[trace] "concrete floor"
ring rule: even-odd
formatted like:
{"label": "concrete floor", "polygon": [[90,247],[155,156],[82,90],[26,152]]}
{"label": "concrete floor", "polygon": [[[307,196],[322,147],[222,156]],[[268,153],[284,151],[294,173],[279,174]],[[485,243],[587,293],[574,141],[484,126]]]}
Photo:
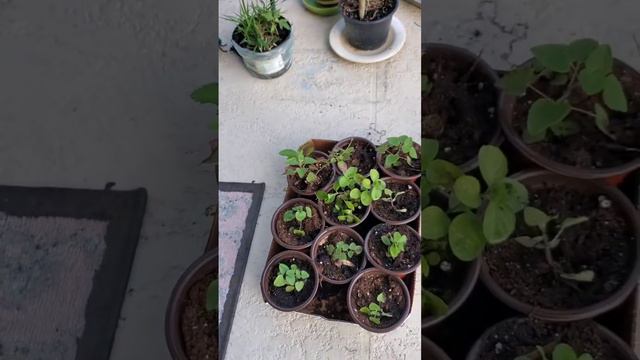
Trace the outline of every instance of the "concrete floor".
{"label": "concrete floor", "polygon": [[212,204],[215,192],[212,169],[199,163],[209,154],[208,141],[212,135],[210,125],[215,109],[193,103],[188,96],[199,85],[216,80],[217,75],[215,30],[217,15],[216,3],[208,0],[136,0],[61,1],[45,0],[0,0],[0,183],[10,185],[103,188],[108,181],[116,182],[115,189],[147,188],[149,197],[147,213],[111,358],[115,360],[170,359],[164,340],[164,313],[171,290],[180,274],[202,252],[212,220],[204,212]]}
{"label": "concrete floor", "polygon": [[[397,56],[386,62],[373,65],[357,65],[341,60],[329,49],[328,32],[339,17],[321,18],[306,12],[298,0],[288,0],[282,4],[287,16],[293,23],[295,40],[293,67],[283,77],[268,81],[252,78],[234,54],[220,53],[221,181],[266,182],[266,190],[243,282],[227,352],[227,359],[419,359],[420,317],[419,295],[415,300],[412,314],[402,327],[386,335],[374,335],[352,324],[329,322],[313,316],[278,312],[262,301],[259,280],[271,241],[269,224],[274,211],[282,202],[286,183],[282,173],[284,161],[277,153],[280,149],[295,147],[312,138],[340,139],[350,135],[363,136],[380,143],[388,136],[406,134],[419,139],[420,49],[420,10],[403,1],[397,15],[407,28],[407,43]],[[227,15],[236,11],[238,2],[234,0],[220,1],[220,14]],[[234,25],[222,20],[220,24],[220,36],[225,43],[230,37]]]}

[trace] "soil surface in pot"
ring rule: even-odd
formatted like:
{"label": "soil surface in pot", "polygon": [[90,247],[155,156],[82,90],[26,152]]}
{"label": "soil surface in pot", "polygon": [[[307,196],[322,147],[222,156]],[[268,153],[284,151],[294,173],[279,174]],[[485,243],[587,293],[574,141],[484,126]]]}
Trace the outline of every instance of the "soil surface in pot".
{"label": "soil surface in pot", "polygon": [[[394,167],[387,169],[400,176],[407,177],[418,175],[421,173],[421,162],[419,158],[411,160],[413,161],[409,164],[405,161],[401,159],[398,165]],[[387,153],[383,154],[381,158],[382,162],[382,165],[384,165],[387,157],[391,153],[397,153],[397,149],[394,151],[390,149]],[[420,154],[420,150],[419,146],[415,145],[414,146],[418,154]]]}
{"label": "soil surface in pot", "polygon": [[[530,192],[531,205],[552,216],[560,216],[554,226],[568,217],[586,216],[590,220],[569,228],[561,235],[562,239],[559,246],[552,250],[554,261],[559,264],[564,273],[576,273],[586,270],[595,271],[595,279],[591,282],[578,282],[561,278],[546,261],[544,250],[525,247],[512,240],[497,246],[488,246],[485,255],[485,261],[492,277],[503,290],[525,303],[547,309],[559,310],[583,307],[603,300],[622,286],[629,276],[633,265],[635,249],[630,227],[613,204],[608,207],[602,207],[599,194],[590,194],[574,190],[566,186],[547,185]],[[514,236],[533,236],[539,235],[539,231],[518,223]]]}
{"label": "soil surface in pot", "polygon": [[376,149],[368,143],[356,140],[354,140],[350,143],[348,143],[342,147],[343,149],[349,146],[353,147],[354,151],[350,159],[346,162],[348,167],[357,167],[359,173],[363,175],[368,175],[369,171],[377,166],[376,157]]}
{"label": "soil surface in pot", "polygon": [[[567,119],[571,120],[579,125],[581,129],[579,133],[570,136],[558,137],[549,132],[548,138],[541,142],[527,145],[533,150],[543,156],[554,161],[572,166],[589,169],[600,168],[609,168],[630,162],[640,157],[640,77],[619,63],[615,63],[614,72],[620,81],[628,100],[628,113],[622,113],[608,110],[610,119],[610,133],[615,137],[615,141],[601,132],[597,127],[593,117],[573,111],[569,115]],[[529,108],[540,96],[529,90],[526,95],[517,99],[514,107],[512,125],[517,134],[522,134],[526,126]],[[593,111],[596,101],[604,106],[601,95],[593,96],[586,95],[580,87],[576,87],[568,99],[572,106]],[[560,98],[565,87],[551,85],[551,79],[542,78],[535,83],[535,87],[553,98]]]}
{"label": "soil surface in pot", "polygon": [[[380,224],[375,227],[371,235],[368,243],[370,256],[379,264],[385,268],[392,271],[403,271],[409,269],[416,264],[420,262],[421,252],[421,247],[420,238],[416,236],[413,232],[409,231],[407,225],[396,226],[387,224]],[[383,243],[381,239],[383,235],[390,234],[397,231],[407,236],[407,242],[405,246],[405,251],[402,252],[394,259],[387,255],[388,247]]]}
{"label": "soil surface in pot", "polygon": [[339,281],[349,279],[355,275],[358,271],[362,262],[363,257],[365,256],[363,247],[359,255],[354,254],[348,261],[342,260],[332,261],[332,256],[328,254],[326,247],[330,244],[334,246],[341,241],[348,245],[354,243],[362,247],[364,245],[343,232],[334,232],[329,235],[326,242],[318,247],[316,261],[324,276],[333,280],[337,280]]}
{"label": "soil surface in pot", "polygon": [[[448,247],[448,241],[440,241],[437,247],[440,248],[445,247],[448,250],[442,251],[437,251],[441,258],[440,264],[429,268],[429,274],[426,280],[423,276],[422,284],[423,288],[438,296],[442,300],[449,305],[460,291],[462,287],[469,270],[470,263],[467,263],[457,260]],[[422,250],[427,254],[435,250],[430,248],[430,244],[436,245],[436,241],[429,240],[429,243],[422,243]],[[423,307],[422,317],[426,318],[431,316],[438,315],[431,309]],[[422,306],[427,306],[424,301]]]}
{"label": "soil surface in pot", "polygon": [[[241,46],[246,49],[256,52],[254,49],[248,48],[243,35],[241,31],[236,27],[233,32],[232,37],[233,41]],[[284,28],[278,27],[278,33],[279,39],[276,43],[274,47],[268,51],[272,50],[282,44],[290,35],[291,31]]]}
{"label": "soil surface in pot", "polygon": [[387,181],[387,188],[391,189],[394,193],[394,195],[400,192],[404,192],[396,197],[394,201],[378,200],[373,202],[372,205],[378,215],[390,221],[402,221],[407,219],[416,214],[416,212],[420,210],[420,195],[413,187],[407,184]]}
{"label": "soil surface in pot", "polygon": [[[337,215],[333,211],[333,204],[326,204],[322,202],[319,203],[326,218],[330,219],[334,222],[339,224],[348,225],[352,225],[346,222],[342,222],[337,219]],[[353,213],[357,217],[362,220],[363,217],[366,213],[367,208],[360,205],[360,207],[356,207]]]}
{"label": "soil surface in pot", "polygon": [[422,113],[421,130],[422,138],[433,138],[439,141],[439,158],[460,165],[476,157],[480,147],[490,142],[498,126],[497,117],[497,108],[498,94],[491,77],[478,70],[478,64],[473,61],[469,62],[456,60],[446,56],[447,52],[437,52],[422,54],[422,77],[427,76],[432,85],[430,91],[422,93]]}
{"label": "soil surface in pot", "polygon": [[[314,272],[311,265],[296,258],[288,258],[282,260],[271,269],[271,273],[269,277],[269,291],[272,297],[272,301],[281,307],[292,308],[305,302],[310,297],[313,292],[314,284]],[[297,265],[299,269],[308,272],[310,276],[305,282],[303,289],[299,292],[295,290],[286,293],[285,287],[276,287],[273,283],[278,274],[279,270],[278,266],[281,262],[289,267],[293,264]]]}
{"label": "soil surface in pot", "polygon": [[218,316],[217,312],[208,312],[206,309],[206,295],[208,286],[215,278],[215,274],[210,274],[197,281],[190,289],[185,300],[185,305],[181,320],[181,326],[183,339],[186,353],[189,359],[194,360],[210,359],[213,360],[218,359]]}
{"label": "soil surface in pot", "polygon": [[[578,354],[589,353],[596,360],[628,360],[619,354],[615,347],[600,336],[593,322],[584,322],[565,324],[556,323],[556,324],[524,319],[513,319],[496,326],[495,331],[487,337],[477,360],[512,360],[518,356],[529,354],[536,350],[536,345],[544,347],[548,345],[552,349],[557,343],[566,343],[573,347]],[[550,360],[552,351],[547,351],[547,356]]]}
{"label": "soil surface in pot", "polygon": [[307,193],[314,193],[327,185],[332,180],[333,170],[332,165],[327,160],[325,156],[320,158],[316,158],[317,162],[314,164],[309,165],[308,170],[316,174],[317,178],[315,182],[309,183],[304,179],[296,175],[288,175],[290,180],[289,183],[298,190]]}
{"label": "soil surface in pot", "polygon": [[[389,275],[380,273],[369,273],[358,279],[351,293],[351,300],[357,314],[358,320],[362,323],[375,328],[385,328],[391,326],[399,321],[402,317],[409,300],[406,299],[401,285]],[[392,315],[391,317],[382,316],[379,325],[375,324],[369,320],[368,316],[358,311],[363,307],[368,307],[370,303],[375,303],[379,305],[383,311]],[[384,303],[378,303],[377,296],[381,293],[386,294],[386,299]]]}
{"label": "soil surface in pot", "polygon": [[366,10],[364,19],[360,19],[359,14],[359,0],[341,0],[342,10],[342,14],[347,17],[357,20],[366,21],[374,21],[388,16],[393,10],[397,0],[368,0],[367,10]]}
{"label": "soil surface in pot", "polygon": [[[280,240],[286,243],[295,246],[304,245],[313,241],[318,233],[322,230],[322,219],[316,208],[309,205],[303,202],[295,203],[289,208],[279,214],[276,223],[276,232]],[[295,235],[292,229],[298,229],[299,225],[298,221],[294,219],[294,220],[287,222],[284,221],[284,213],[288,210],[297,206],[310,207],[312,212],[312,217],[302,221],[302,229],[306,234],[302,236]]]}

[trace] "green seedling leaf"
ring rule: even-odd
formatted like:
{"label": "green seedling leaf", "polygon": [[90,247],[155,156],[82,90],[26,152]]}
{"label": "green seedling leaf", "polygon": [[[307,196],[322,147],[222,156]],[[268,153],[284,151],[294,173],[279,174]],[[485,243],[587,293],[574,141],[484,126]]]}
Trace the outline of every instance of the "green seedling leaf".
{"label": "green seedling leaf", "polygon": [[285,275],[283,274],[285,274],[289,271],[289,267],[285,264],[280,263],[279,266],[279,274]]}
{"label": "green seedling leaf", "polygon": [[621,112],[628,112],[628,106],[627,99],[621,84],[615,75],[611,74],[605,79],[603,93],[603,99],[605,103],[610,109]]}
{"label": "green seedling leaf", "polygon": [[523,68],[516,69],[508,73],[501,78],[498,83],[498,86],[504,90],[507,94],[515,96],[521,96],[525,94],[528,87],[535,81],[536,77],[534,68],[529,67]]}
{"label": "green seedling leaf", "polygon": [[209,285],[207,289],[206,302],[206,309],[209,313],[218,309],[218,281],[219,280],[215,279]]}
{"label": "green seedling leaf", "polygon": [[535,136],[530,134],[526,128],[525,128],[522,135],[523,141],[527,144],[533,144],[541,141],[545,139],[546,137],[546,132],[541,133],[536,135]]}
{"label": "green seedling leaf", "polygon": [[361,193],[360,200],[363,206],[369,206],[372,202],[372,196],[370,192],[369,191],[365,191]]}
{"label": "green seedling leaf", "polygon": [[572,61],[581,63],[585,61],[588,57],[598,46],[598,42],[592,39],[579,39],[570,43],[568,47],[568,52],[569,56]]}
{"label": "green seedling leaf", "polygon": [[212,104],[217,105],[219,97],[218,88],[218,83],[212,83],[203,86],[199,88],[192,92],[191,97],[196,102],[203,104]]}
{"label": "green seedling leaf", "polygon": [[282,286],[286,285],[286,282],[283,275],[277,275],[277,276],[274,280],[274,286],[278,287],[282,287]]}
{"label": "green seedling leaf", "polygon": [[369,306],[369,311],[373,312],[377,312],[381,311],[381,309],[379,305],[375,303],[370,303]]}
{"label": "green seedling leaf", "polygon": [[422,302],[423,306],[426,311],[427,316],[441,316],[445,315],[448,311],[448,306],[440,297],[429,291],[422,289]]}
{"label": "green seedling leaf", "polygon": [[426,172],[426,178],[428,182],[436,186],[451,186],[455,181],[459,177],[463,175],[463,173],[458,166],[454,165],[454,164],[444,160],[436,159],[429,163]]}
{"label": "green seedling leaf", "polygon": [[307,271],[302,270],[300,273],[300,278],[303,279],[308,279],[310,275],[309,274]]}
{"label": "green seedling leaf", "polygon": [[533,227],[537,227],[541,229],[546,229],[546,224],[552,219],[547,214],[540,210],[536,208],[532,207],[526,207],[524,210],[524,217],[525,223],[529,226]]}
{"label": "green seedling leaf", "polygon": [[600,131],[611,136],[609,132],[609,126],[610,122],[608,113],[600,104],[596,103],[595,106],[595,112],[596,116],[595,121],[596,125]]}
{"label": "green seedling leaf", "polygon": [[380,179],[380,175],[378,171],[375,169],[371,169],[369,174],[369,178],[374,182]]}
{"label": "green seedling leaf", "polygon": [[569,55],[568,47],[566,45],[556,44],[548,44],[537,46],[532,48],[532,51],[537,61],[546,68],[552,71],[560,73],[567,73],[570,71],[571,59]]}
{"label": "green seedling leaf", "polygon": [[587,217],[581,216],[583,217],[570,217],[565,219],[561,224],[561,230],[586,222],[590,219]]}
{"label": "green seedling leaf", "polygon": [[576,360],[577,356],[575,352],[572,347],[567,344],[563,343],[559,343],[561,344],[556,345],[553,352],[552,357],[553,360]]}
{"label": "green seedling leaf", "polygon": [[297,151],[296,151],[292,149],[284,149],[279,152],[279,155],[289,158],[297,157]]}
{"label": "green seedling leaf", "polygon": [[460,177],[455,181],[453,189],[456,197],[462,203],[467,206],[471,208],[477,208],[481,205],[480,188],[480,182],[474,177],[466,175]]}
{"label": "green seedling leaf", "polygon": [[594,360],[592,356],[593,355],[587,354],[586,353],[581,355],[580,355],[577,360]]}
{"label": "green seedling leaf", "polygon": [[287,285],[285,288],[286,293],[287,292],[291,292],[295,290],[295,287],[291,285]]}
{"label": "green seedling leaf", "polygon": [[351,199],[358,200],[356,199],[360,199],[361,195],[361,193],[359,189],[355,188],[351,190],[349,195]]}
{"label": "green seedling leaf", "polygon": [[580,84],[583,90],[586,94],[591,96],[599,93],[603,91],[605,82],[606,74],[603,70],[599,69],[593,70],[589,70],[585,68],[579,73],[578,78]]}
{"label": "green seedling leaf", "polygon": [[295,217],[297,221],[302,222],[306,217],[306,213],[302,211],[298,211],[295,213]]}
{"label": "green seedling leaf", "polygon": [[449,227],[449,244],[454,255],[459,259],[463,261],[471,261],[475,259],[481,254],[486,242],[485,238],[482,233],[482,227],[481,225],[475,216],[469,213],[463,213],[454,218]]}
{"label": "green seedling leaf", "polygon": [[385,303],[386,301],[386,297],[385,293],[381,292],[383,293],[378,294],[377,298],[375,299],[380,303]]}
{"label": "green seedling leaf", "polygon": [[535,248],[539,247],[540,243],[544,240],[544,236],[539,236],[534,237],[526,236],[519,236],[514,238],[514,241],[518,242],[519,244],[529,248]]}
{"label": "green seedling leaf", "polygon": [[427,260],[423,255],[421,258],[421,264],[422,274],[425,279],[429,277],[430,270],[430,266]]}
{"label": "green seedling leaf", "polygon": [[286,222],[289,222],[295,219],[295,215],[293,211],[291,210],[289,210],[285,212],[283,216],[283,220]]}
{"label": "green seedling leaf", "polygon": [[436,206],[429,206],[422,210],[421,218],[422,226],[422,235],[424,238],[434,240],[442,238],[446,236],[449,230],[450,220],[446,213],[440,208]]}
{"label": "green seedling leaf", "polygon": [[426,164],[431,161],[435,160],[439,150],[439,144],[437,140],[433,139],[423,138],[421,146],[421,156],[423,163],[423,169],[426,168]]}
{"label": "green seedling leaf", "polygon": [[563,137],[575,134],[579,132],[581,128],[577,123],[571,120],[565,119],[565,120],[551,126],[550,129],[555,136]]}
{"label": "green seedling leaf", "polygon": [[492,186],[495,183],[505,178],[508,172],[508,164],[505,156],[500,149],[492,145],[483,145],[479,151],[479,165],[482,176],[488,186]]}
{"label": "green seedling leaf", "polygon": [[299,281],[295,282],[295,288],[297,292],[300,292],[304,287],[304,282],[302,281]]}
{"label": "green seedling leaf", "polygon": [[536,136],[543,134],[552,126],[564,120],[571,111],[571,105],[566,101],[556,101],[540,98],[532,105],[528,114],[527,126],[527,130],[529,134]]}
{"label": "green seedling leaf", "polygon": [[586,69],[590,71],[601,71],[607,74],[611,74],[613,67],[613,58],[610,45],[600,45],[592,51],[586,60],[585,65]]}
{"label": "green seedling leaf", "polygon": [[362,313],[366,315],[369,314],[369,308],[367,307],[362,307],[358,310]]}
{"label": "green seedling leaf", "polygon": [[431,252],[426,255],[426,259],[429,265],[432,266],[437,266],[442,260],[440,255],[438,252],[432,251],[434,252]]}
{"label": "green seedling leaf", "polygon": [[595,272],[591,270],[587,270],[577,273],[565,273],[559,274],[562,278],[579,282],[593,282],[593,281],[595,277]]}
{"label": "green seedling leaf", "polygon": [[515,229],[516,219],[514,212],[509,209],[503,204],[491,200],[485,212],[482,227],[483,234],[489,244],[498,244],[508,239]]}

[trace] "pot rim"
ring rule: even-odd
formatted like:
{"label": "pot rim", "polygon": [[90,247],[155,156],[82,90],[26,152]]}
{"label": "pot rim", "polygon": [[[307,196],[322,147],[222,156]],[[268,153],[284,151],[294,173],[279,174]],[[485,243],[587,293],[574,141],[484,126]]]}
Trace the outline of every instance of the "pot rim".
{"label": "pot rim", "polygon": [[[291,184],[291,177],[296,175],[287,175],[286,177],[287,181],[287,185],[292,191],[301,196],[314,196],[316,192],[309,192],[303,191],[297,188]],[[332,171],[332,175],[327,184],[319,190],[326,191],[336,180],[336,169],[334,165],[329,163],[331,167]],[[328,162],[330,156],[326,153],[315,149],[312,153],[313,155],[324,156]]]}
{"label": "pot rim", "polygon": [[616,206],[621,216],[625,218],[635,240],[634,263],[623,285],[604,299],[595,303],[575,309],[557,310],[545,309],[528,304],[513,297],[500,287],[496,281],[492,278],[483,256],[480,278],[491,293],[507,306],[517,311],[542,320],[560,322],[565,322],[589,319],[595,317],[611,310],[624,302],[636,287],[640,271],[640,215],[631,202],[619,189],[591,180],[571,178],[545,170],[535,170],[517,173],[512,178],[522,181],[529,179],[541,178],[537,183],[544,183],[563,184],[580,183],[585,187],[593,189],[595,193],[605,194]]}
{"label": "pot rim", "polygon": [[[268,262],[263,271],[261,278],[261,290],[263,297],[267,303],[276,309],[285,312],[299,311],[311,303],[315,298],[319,285],[319,277],[317,268],[311,258],[307,255],[299,251],[291,250],[286,250],[274,255]],[[307,262],[311,267],[313,272],[314,286],[313,290],[308,299],[296,306],[289,308],[278,305],[272,299],[272,297],[269,291],[269,276],[271,271],[277,262],[290,257],[292,257]]]}
{"label": "pot rim", "polygon": [[[356,274],[349,286],[347,293],[347,306],[350,314],[354,322],[366,330],[377,333],[384,333],[392,331],[402,325],[406,320],[412,306],[411,300],[412,301],[408,288],[404,282],[397,276],[384,272],[377,268],[368,268]],[[358,319],[356,310],[354,310],[351,298],[351,294],[356,284],[363,276],[375,272],[391,277],[395,281],[400,284],[406,301],[406,305],[401,318],[389,327],[383,328],[371,327],[365,324],[361,323]]]}
{"label": "pot rim", "polygon": [[365,21],[357,19],[352,18],[344,15],[343,8],[343,3],[341,0],[339,4],[340,8],[340,13],[345,22],[350,22],[358,24],[366,24],[375,25],[386,21],[395,14],[399,7],[400,0],[395,0],[395,5],[391,12],[382,18],[376,20],[370,21]]}
{"label": "pot rim", "polygon": [[331,279],[323,274],[316,262],[316,258],[318,254],[318,249],[321,240],[336,232],[341,232],[346,233],[353,238],[363,246],[363,254],[364,252],[364,241],[361,235],[352,228],[345,226],[333,226],[326,228],[316,236],[316,237],[311,248],[311,257],[318,269],[321,281],[327,282],[332,284],[341,285],[349,283],[361,271],[365,268],[367,263],[366,256],[362,256],[362,260],[357,272],[350,278],[343,280],[337,280]]}
{"label": "pot rim", "polygon": [[[387,177],[396,179],[402,181],[408,181],[413,182],[418,179],[422,175],[420,171],[417,175],[406,176],[402,176],[397,174],[394,170],[385,168],[382,160],[382,154],[376,150],[376,162],[378,166]],[[414,141],[414,147],[418,147],[418,154],[421,150],[421,144]]]}
{"label": "pot rim", "polygon": [[451,360],[449,356],[437,345],[432,341],[426,337],[427,336],[422,335],[422,352],[424,353],[426,348],[427,350],[428,348],[427,354],[431,353],[429,354],[435,355],[435,359],[430,359],[429,357],[429,360]]}
{"label": "pot rim", "polygon": [[408,269],[404,270],[392,270],[384,268],[381,264],[377,263],[370,254],[369,247],[371,237],[373,233],[376,228],[386,225],[395,227],[400,228],[405,228],[416,237],[421,241],[421,237],[419,233],[414,229],[410,226],[406,224],[395,225],[386,223],[381,223],[372,227],[367,233],[365,240],[365,252],[368,262],[372,264],[375,268],[387,274],[396,276],[401,277],[413,272],[417,269],[420,264],[420,260],[418,262]]}
{"label": "pot rim", "polygon": [[[335,153],[337,149],[341,149],[343,145],[349,141],[358,141],[363,142],[372,147],[377,153],[375,144],[368,139],[361,137],[356,136],[352,136],[340,140],[336,142],[336,143],[332,148],[328,156],[330,156]],[[340,170],[335,163],[334,166],[336,173],[336,178],[344,173]],[[368,170],[370,171],[371,169],[375,169],[375,166]],[[365,173],[361,175],[366,175]]]}
{"label": "pot rim", "polygon": [[277,231],[277,222],[279,215],[296,203],[303,203],[313,207],[317,212],[320,217],[322,222],[322,226],[320,232],[324,230],[326,226],[325,218],[319,205],[311,200],[304,198],[299,198],[295,197],[286,201],[277,208],[272,217],[271,222],[271,229],[272,235],[275,241],[281,246],[287,249],[292,250],[303,250],[308,248],[312,246],[314,240],[302,245],[292,245],[285,242],[279,238]]}
{"label": "pot rim", "polygon": [[[407,224],[413,221],[419,217],[422,209],[419,207],[415,214],[408,218],[404,220],[400,220],[394,221],[386,219],[381,215],[377,213],[373,204],[375,201],[370,205],[371,209],[371,212],[374,217],[382,222],[392,225],[398,225]],[[418,196],[419,202],[421,198],[421,191],[419,187],[414,182],[406,181],[391,177],[386,177],[381,179],[387,183],[392,183],[405,184],[411,187],[417,192]]]}

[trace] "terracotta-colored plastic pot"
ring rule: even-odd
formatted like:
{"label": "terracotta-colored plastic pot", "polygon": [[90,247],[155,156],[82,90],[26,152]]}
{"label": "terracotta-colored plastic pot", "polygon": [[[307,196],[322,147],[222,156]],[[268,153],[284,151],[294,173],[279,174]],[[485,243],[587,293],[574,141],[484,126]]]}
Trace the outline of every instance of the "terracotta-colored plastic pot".
{"label": "terracotta-colored plastic pot", "polygon": [[[394,220],[386,219],[383,215],[378,213],[374,205],[375,202],[370,206],[372,215],[379,220],[388,224],[395,225],[400,225],[409,223],[413,221],[419,217],[421,212],[420,206],[419,205],[415,213],[403,220]],[[417,194],[418,198],[418,203],[420,203],[421,192],[419,187],[413,182],[401,181],[397,179],[391,178],[385,178],[381,179],[387,184],[392,183],[396,183],[405,184],[415,190]],[[381,199],[377,201],[382,201]]]}
{"label": "terracotta-colored plastic pot", "polygon": [[[409,176],[403,176],[396,173],[394,169],[388,169],[384,167],[384,162],[382,157],[382,153],[377,152],[376,159],[377,164],[380,169],[389,177],[402,181],[406,181],[415,182],[421,175],[420,171],[417,174]],[[421,153],[421,147],[419,143],[413,142],[414,146],[419,154]],[[420,160],[414,160],[417,162]]]}
{"label": "terracotta-colored plastic pot", "polygon": [[422,336],[422,343],[421,354],[422,354],[421,358],[424,360],[451,360],[449,356],[439,347],[425,336]]}
{"label": "terracotta-colored plastic pot", "polygon": [[[368,217],[371,210],[371,206],[367,206],[364,214],[360,217],[360,221],[355,223],[349,224],[345,224],[334,221],[332,217],[328,215],[322,210],[321,213],[324,218],[325,222],[331,226],[345,226],[353,228],[361,224]],[[321,209],[325,209],[325,205],[321,202],[323,201],[318,200],[318,205]],[[326,205],[327,211],[331,211],[333,204]]]}
{"label": "terracotta-colored plastic pot", "polygon": [[[364,241],[360,235],[356,231],[349,227],[343,226],[335,226],[324,229],[324,231],[318,234],[311,249],[311,257],[316,264],[321,280],[329,283],[341,285],[349,283],[356,274],[348,279],[340,280],[334,280],[324,275],[321,266],[316,261],[319,249],[319,247],[326,243],[331,235],[338,233],[344,233],[351,237],[358,245],[362,246],[364,252]],[[361,264],[355,264],[358,265],[358,272],[364,269],[366,265],[366,257],[363,253]]]}
{"label": "terracotta-colored plastic pot", "polygon": [[200,280],[207,275],[218,272],[218,256],[217,249],[204,254],[191,264],[178,280],[172,292],[167,308],[165,318],[165,335],[170,354],[174,360],[189,360],[187,355],[183,337],[181,324],[183,311],[184,311],[189,290]]}
{"label": "terracotta-colored plastic pot", "polygon": [[[349,286],[347,294],[347,304],[349,312],[354,322],[369,331],[377,333],[385,333],[393,330],[402,325],[407,318],[411,307],[412,306],[409,291],[405,283],[398,277],[387,273],[375,268],[369,268],[358,273],[354,278]],[[359,308],[356,308],[351,299],[351,294],[358,285],[358,281],[366,281],[368,274],[382,274],[389,277],[401,286],[405,299],[405,309],[401,317],[398,321],[387,327],[382,328],[380,327],[373,327],[361,321],[360,318]]]}
{"label": "terracotta-colored plastic pot", "polygon": [[[297,188],[293,185],[293,180],[296,175],[288,175],[287,178],[288,187],[293,191],[299,195],[304,196],[314,196],[316,192],[312,191],[304,191]],[[318,190],[322,190],[326,191],[335,181],[336,175],[336,169],[333,165],[329,164],[327,165],[331,167],[332,175],[328,182]],[[312,153],[314,159],[327,159],[330,157],[325,153],[317,150]]]}
{"label": "terracotta-colored plastic pot", "polygon": [[633,253],[634,263],[627,279],[621,287],[602,301],[577,309],[558,310],[546,309],[531,305],[517,299],[501,288],[491,275],[487,265],[483,262],[480,277],[490,292],[506,305],[520,312],[539,319],[548,321],[565,322],[575,321],[593,318],[611,310],[623,303],[637,285],[640,272],[640,215],[631,202],[621,191],[616,188],[610,187],[598,182],[581,179],[574,179],[543,170],[518,173],[512,177],[523,183],[529,190],[555,184],[564,185],[582,192],[605,195],[612,203],[612,208],[618,209],[621,215],[626,219],[635,239],[631,246]]}
{"label": "terracotta-colored plastic pot", "polygon": [[[365,138],[359,137],[348,137],[337,142],[331,151],[331,155],[332,154],[341,149],[345,148],[352,142],[360,142],[364,143],[369,146],[373,149],[372,163],[374,164],[372,168],[375,168],[376,160],[375,155],[376,151],[376,147],[372,142]],[[337,164],[333,164],[336,170],[336,174],[341,176],[342,172],[337,166]],[[364,172],[363,175],[368,175],[368,170],[365,174]]]}
{"label": "terracotta-colored plastic pot", "polygon": [[[617,359],[632,360],[637,360],[638,358],[630,347],[625,342],[612,332],[606,328],[594,322],[590,322],[591,325],[595,326],[597,335],[607,344],[616,350],[617,354]],[[532,321],[530,319],[524,318],[510,318],[503,321],[486,330],[474,344],[467,356],[465,360],[478,360],[485,351],[485,343],[490,337],[501,336],[496,333],[496,329],[500,326],[504,326],[504,324],[509,324],[507,328],[513,328],[517,324],[523,322],[527,323]],[[535,351],[535,346],[530,350]],[[491,351],[495,351],[493,348]]]}
{"label": "terracotta-colored plastic pot", "polygon": [[[367,259],[373,266],[382,271],[386,273],[400,277],[402,277],[410,273],[415,271],[420,264],[420,256],[416,263],[409,268],[404,270],[391,270],[384,267],[383,264],[379,264],[373,257],[370,253],[370,248],[372,245],[372,238],[375,231],[380,227],[389,225],[391,224],[386,224],[378,224],[371,228],[367,234],[365,238],[365,246],[364,248]],[[402,229],[403,234],[409,233],[414,235],[414,236],[419,242],[421,238],[419,233],[408,225],[405,224],[401,225],[390,225],[397,229]]]}
{"label": "terracotta-colored plastic pot", "polygon": [[[640,169],[640,156],[636,157],[633,161],[617,166],[606,168],[592,169],[573,166],[552,160],[535,151],[525,143],[520,134],[516,132],[513,126],[513,111],[518,99],[514,96],[503,92],[500,99],[499,114],[500,123],[507,139],[512,145],[530,161],[550,171],[573,178],[590,179],[608,179],[609,183],[621,183],[620,176],[624,177],[636,169]],[[618,59],[614,59],[615,65],[625,68],[636,76],[640,78],[640,73],[636,72],[633,68]],[[522,65],[525,66],[534,60],[529,60]]]}
{"label": "terracotta-colored plastic pot", "polygon": [[[319,284],[319,274],[313,260],[307,255],[298,251],[287,250],[274,255],[269,261],[263,271],[261,279],[261,287],[262,295],[271,306],[281,311],[289,312],[290,311],[297,311],[304,308],[312,302],[317,292]],[[310,264],[312,273],[309,278],[309,279],[314,281],[313,290],[308,299],[301,303],[293,307],[285,307],[280,305],[275,302],[270,292],[270,276],[274,268],[281,262],[291,261],[293,259]]]}
{"label": "terracotta-colored plastic pot", "polygon": [[[493,83],[494,88],[497,93],[499,98],[501,91],[496,84],[499,78],[497,72],[476,54],[462,48],[446,44],[436,43],[422,43],[422,60],[424,65],[424,58],[427,53],[439,54],[440,56],[448,58],[454,62],[460,62],[469,64],[469,68],[475,65],[475,71],[479,72],[484,77]],[[486,127],[490,127],[491,131],[487,133],[485,144],[500,146],[503,140],[500,125],[497,117],[494,124],[481,124],[478,126]],[[477,154],[463,163],[458,165],[463,172],[467,173],[475,169],[479,166]],[[496,104],[496,111],[498,111],[498,104]]]}
{"label": "terracotta-colored plastic pot", "polygon": [[308,199],[300,198],[294,198],[287,201],[277,208],[272,218],[271,223],[271,231],[274,238],[277,243],[283,247],[287,249],[294,250],[303,250],[312,246],[313,241],[311,241],[302,245],[293,245],[289,244],[284,241],[278,236],[277,229],[277,219],[296,204],[302,203],[306,206],[309,206],[316,210],[319,216],[321,217],[322,225],[320,232],[326,227],[325,218],[323,214],[320,206],[316,203]]}

